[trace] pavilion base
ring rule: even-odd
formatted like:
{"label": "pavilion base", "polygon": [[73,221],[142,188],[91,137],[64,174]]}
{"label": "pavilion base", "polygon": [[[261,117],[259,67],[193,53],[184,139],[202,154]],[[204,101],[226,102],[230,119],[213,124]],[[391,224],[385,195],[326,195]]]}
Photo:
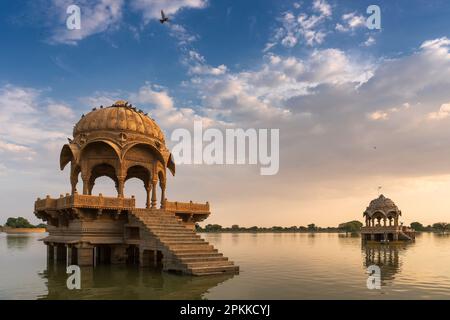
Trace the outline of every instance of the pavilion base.
{"label": "pavilion base", "polygon": [[401,226],[385,226],[387,227],[379,226],[373,227],[363,227],[361,230],[361,235],[362,241],[367,242],[367,241],[383,243],[395,242],[404,241],[415,241],[415,231],[409,228]]}

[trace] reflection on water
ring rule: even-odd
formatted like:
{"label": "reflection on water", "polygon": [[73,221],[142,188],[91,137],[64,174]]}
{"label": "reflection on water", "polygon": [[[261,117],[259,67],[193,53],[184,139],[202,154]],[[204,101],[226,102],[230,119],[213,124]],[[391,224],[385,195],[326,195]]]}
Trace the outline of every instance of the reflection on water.
{"label": "reflection on water", "polygon": [[26,249],[29,243],[32,238],[27,234],[7,234],[6,237],[7,247],[10,249]]}
{"label": "reflection on water", "polygon": [[399,250],[406,250],[408,244],[375,244],[363,243],[362,247],[363,251],[364,259],[364,264],[365,268],[366,268],[372,265],[377,265],[381,271],[381,275],[382,285],[387,285],[388,281],[395,279],[395,275],[401,271],[401,262],[399,256]]}
{"label": "reflection on water", "polygon": [[39,299],[134,299],[188,299],[195,300],[202,299],[204,295],[211,288],[233,277],[233,275],[225,275],[202,277],[183,276],[157,271],[153,271],[148,268],[143,268],[127,266],[97,266],[96,268],[86,267],[81,267],[81,290],[68,290],[66,286],[67,275],[64,265],[55,265],[51,262],[45,271],[39,274],[46,282],[49,293],[39,296]]}
{"label": "reflection on water", "polygon": [[[38,240],[46,234],[24,235],[7,235],[0,232],[0,299],[318,299],[450,299],[450,237],[429,233],[417,234],[416,242],[409,244],[361,244],[361,239],[353,235],[292,233],[256,233],[202,234],[203,237],[240,266],[240,274],[233,276],[192,277],[163,273],[145,268],[126,266],[99,266],[95,268],[82,268],[81,281],[82,290],[68,290],[66,286],[67,275],[64,266],[51,264],[47,266],[46,247]],[[368,275],[365,270],[372,264],[380,265],[382,282],[381,290],[368,290],[366,283]]]}

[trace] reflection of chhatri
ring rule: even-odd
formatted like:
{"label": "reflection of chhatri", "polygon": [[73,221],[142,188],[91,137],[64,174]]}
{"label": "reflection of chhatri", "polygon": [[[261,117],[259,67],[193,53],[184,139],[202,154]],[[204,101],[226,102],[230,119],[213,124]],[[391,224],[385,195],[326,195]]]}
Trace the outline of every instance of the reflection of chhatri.
{"label": "reflection of chhatri", "polygon": [[372,200],[363,215],[365,219],[366,226],[361,228],[362,239],[366,241],[390,242],[391,241],[414,241],[415,237],[415,233],[412,229],[399,224],[398,220],[402,213],[401,212],[392,200],[381,195],[376,199]]}
{"label": "reflection of chhatri", "polygon": [[396,274],[400,271],[400,267],[401,265],[399,255],[399,250],[401,250],[403,245],[391,245],[369,244],[364,244],[363,248],[365,256],[364,265],[367,268],[372,265],[376,265],[380,267],[382,280],[392,280]]}
{"label": "reflection of chhatri", "polygon": [[[61,152],[60,163],[62,170],[70,162],[70,178],[72,190],[71,194],[61,195],[59,199],[38,199],[35,204],[35,215],[48,223],[49,236],[43,240],[48,246],[48,255],[50,259],[67,261],[67,263],[87,266],[102,263],[138,263],[142,266],[160,266],[165,270],[197,275],[225,273],[234,273],[239,270],[235,265],[194,232],[195,223],[206,219],[210,214],[209,204],[170,202],[165,199],[167,169],[175,175],[175,165],[172,156],[166,146],[163,133],[154,120],[124,101],[117,101],[114,105],[104,108],[94,109],[77,123],[73,132],[74,139],[64,146]],[[146,208],[136,208],[134,197],[124,198],[124,183],[131,178],[137,178],[143,182],[146,192]],[[111,178],[115,183],[118,197],[93,196],[92,192],[96,179],[103,176]],[[83,195],[77,194],[77,186],[80,174],[83,184]],[[161,190],[160,207],[157,208],[157,186]]]}
{"label": "reflection of chhatri", "polygon": [[152,271],[139,268],[130,268],[118,266],[99,266],[95,268],[87,267],[81,267],[81,290],[66,290],[67,275],[65,266],[49,264],[48,269],[39,274],[45,280],[47,292],[38,299],[62,300],[75,299],[135,299],[145,300],[149,299],[153,300],[158,299],[166,300],[170,299],[183,300],[195,300],[204,298],[211,289],[234,277],[234,274],[227,274],[213,275],[205,277],[181,277],[174,274],[166,273],[157,273]]}

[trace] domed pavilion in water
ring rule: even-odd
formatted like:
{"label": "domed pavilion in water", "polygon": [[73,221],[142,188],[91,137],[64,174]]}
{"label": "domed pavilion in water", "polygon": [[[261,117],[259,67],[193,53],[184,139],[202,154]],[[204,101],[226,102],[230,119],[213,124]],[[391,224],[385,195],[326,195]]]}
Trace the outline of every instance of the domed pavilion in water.
{"label": "domed pavilion in water", "polygon": [[[168,171],[175,176],[175,164],[172,156],[165,143],[164,134],[154,120],[124,101],[118,101],[111,106],[96,108],[82,118],[74,127],[72,140],[62,148],[60,158],[60,167],[62,171],[70,162],[70,174],[71,192],[54,199],[48,196],[35,202],[35,215],[47,222],[49,235],[43,239],[48,248],[48,259],[83,266],[94,266],[98,264],[138,264],[142,266],[159,267],[166,271],[174,271],[186,274],[201,275],[238,272],[238,267],[195,233],[195,223],[206,219],[210,214],[209,203],[192,203],[171,202],[166,199],[166,176]],[[126,181],[132,178],[141,179],[146,192],[146,208],[136,208],[134,197],[128,198],[124,197],[124,186]],[[118,197],[106,197],[101,194],[93,195],[92,191],[97,178],[107,176],[114,181]],[[81,177],[82,189],[78,190],[79,177]]]}
{"label": "domed pavilion in water", "polygon": [[413,241],[415,238],[415,233],[413,229],[399,224],[399,218],[402,214],[402,213],[391,199],[387,198],[383,195],[381,195],[376,199],[372,200],[363,214],[365,218],[365,225],[361,230],[362,237],[363,241],[391,242],[394,241]]}

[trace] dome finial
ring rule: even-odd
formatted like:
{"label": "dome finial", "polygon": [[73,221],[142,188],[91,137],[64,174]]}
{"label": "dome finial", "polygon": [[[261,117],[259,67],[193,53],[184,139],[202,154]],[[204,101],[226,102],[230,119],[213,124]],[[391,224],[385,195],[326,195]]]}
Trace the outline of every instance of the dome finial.
{"label": "dome finial", "polygon": [[117,106],[124,107],[128,105],[128,102],[124,100],[116,100],[118,101],[114,102],[113,106]]}

